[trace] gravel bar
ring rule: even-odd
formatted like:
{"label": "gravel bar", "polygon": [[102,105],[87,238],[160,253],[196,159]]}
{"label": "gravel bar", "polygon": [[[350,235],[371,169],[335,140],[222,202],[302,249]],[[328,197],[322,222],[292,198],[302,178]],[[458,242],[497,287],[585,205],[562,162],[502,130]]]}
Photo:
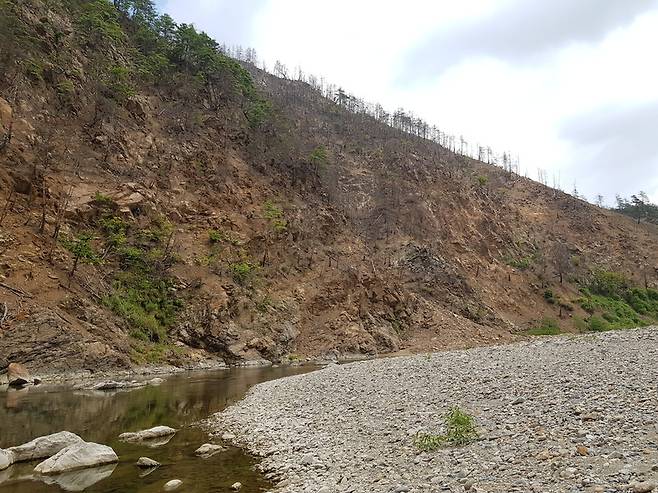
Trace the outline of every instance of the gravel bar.
{"label": "gravel bar", "polygon": [[[287,493],[468,492],[658,492],[658,329],[650,328],[588,335],[541,338],[521,343],[330,366],[315,372],[255,385],[244,400],[209,419],[213,431],[262,458],[260,468],[277,483],[275,491]],[[454,405],[474,415],[481,439],[469,445],[424,453],[414,446],[415,434],[444,432],[444,415]]]}

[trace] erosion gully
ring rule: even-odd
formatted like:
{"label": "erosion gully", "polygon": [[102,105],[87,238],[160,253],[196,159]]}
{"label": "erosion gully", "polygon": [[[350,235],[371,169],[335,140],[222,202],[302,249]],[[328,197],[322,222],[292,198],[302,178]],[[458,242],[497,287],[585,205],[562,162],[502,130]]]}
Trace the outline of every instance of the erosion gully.
{"label": "erosion gully", "polygon": [[[96,391],[74,390],[70,387],[44,385],[0,392],[0,449],[20,444],[41,436],[65,430],[79,434],[84,440],[110,445],[120,458],[119,464],[90,469],[85,469],[51,477],[36,476],[32,471],[36,463],[16,464],[0,473],[0,493],[34,493],[68,491],[139,493],[161,492],[165,483],[173,478],[182,480],[181,493],[220,493],[233,491],[230,486],[237,482],[243,483],[241,493],[265,492],[271,486],[253,467],[257,461],[236,448],[230,448],[207,459],[198,458],[193,452],[201,445],[211,441],[206,433],[197,423],[242,398],[250,387],[260,382],[311,371],[314,367],[271,367],[267,368],[242,368],[181,374],[168,377],[163,384],[124,391]],[[120,433],[145,429],[159,425],[167,425],[179,430],[168,443],[155,447],[120,442],[117,438]],[[150,457],[163,465],[146,475],[133,464],[142,456]]]}

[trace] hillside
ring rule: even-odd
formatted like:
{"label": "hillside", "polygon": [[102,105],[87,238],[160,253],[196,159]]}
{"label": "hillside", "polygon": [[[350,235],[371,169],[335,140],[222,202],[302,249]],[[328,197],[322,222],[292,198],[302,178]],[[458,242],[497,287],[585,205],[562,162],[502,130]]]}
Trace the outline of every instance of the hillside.
{"label": "hillside", "polygon": [[321,96],[305,83],[280,79],[221,54],[211,40],[190,27],[128,9],[122,12],[104,0],[80,1],[0,0],[0,228],[0,265],[3,318],[0,327],[0,361],[19,361],[38,369],[115,368],[147,363],[187,364],[213,356],[232,362],[264,358],[273,361],[311,357],[457,348],[513,340],[542,325],[571,332],[650,324],[658,315],[658,294],[653,289],[658,264],[657,227],[605,210],[493,166],[454,154],[437,144],[394,129],[367,116],[356,114]]}

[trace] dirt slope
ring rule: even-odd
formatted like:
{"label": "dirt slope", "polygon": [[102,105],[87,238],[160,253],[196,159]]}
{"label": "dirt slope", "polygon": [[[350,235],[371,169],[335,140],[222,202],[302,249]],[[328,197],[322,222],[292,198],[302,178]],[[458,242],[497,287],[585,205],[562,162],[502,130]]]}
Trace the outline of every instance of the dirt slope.
{"label": "dirt slope", "polygon": [[[442,147],[385,126],[366,116],[352,114],[300,83],[278,79],[250,67],[256,88],[273,106],[265,122],[254,127],[245,116],[245,100],[220,79],[214,88],[182,73],[166,81],[134,82],[134,94],[118,99],[115,68],[134,63],[130,42],[94,41],[80,33],[75,8],[65,3],[34,1],[7,2],[18,26],[40,42],[20,45],[18,35],[0,59],[0,144],[0,228],[0,290],[8,311],[0,327],[0,360],[20,361],[37,368],[107,368],[162,361],[184,364],[211,356],[233,361],[264,358],[274,361],[310,356],[378,353],[462,347],[512,340],[545,316],[558,317],[564,330],[575,330],[571,319],[588,315],[570,301],[578,297],[578,282],[595,265],[627,274],[639,282],[655,283],[657,230],[494,167],[457,156]],[[86,232],[93,253],[69,275],[75,261],[71,245]],[[544,293],[548,287],[571,305],[571,312],[545,302]],[[567,270],[558,266],[565,247],[570,262]],[[558,270],[566,270],[562,285],[557,281]]]}

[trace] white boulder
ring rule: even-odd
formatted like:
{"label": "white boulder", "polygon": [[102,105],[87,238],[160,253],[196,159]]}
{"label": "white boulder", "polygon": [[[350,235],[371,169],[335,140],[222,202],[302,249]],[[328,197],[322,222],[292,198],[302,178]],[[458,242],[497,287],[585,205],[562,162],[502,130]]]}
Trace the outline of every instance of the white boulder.
{"label": "white boulder", "polygon": [[150,440],[156,438],[164,437],[172,435],[176,433],[176,430],[170,427],[164,426],[158,426],[150,429],[137,432],[131,432],[123,433],[119,435],[119,439],[127,442],[137,442],[145,440]]}
{"label": "white boulder", "polygon": [[154,460],[147,457],[140,457],[136,463],[137,466],[141,468],[151,468],[160,466],[160,463]]}
{"label": "white boulder", "polygon": [[168,481],[164,486],[164,491],[173,491],[180,487],[182,485],[182,481],[177,479],[173,479],[175,480]]}
{"label": "white boulder", "polygon": [[9,467],[14,461],[14,457],[12,453],[6,450],[0,449],[0,470],[3,470]]}
{"label": "white boulder", "polygon": [[206,458],[210,457],[223,450],[223,446],[207,443],[202,445],[195,451],[195,455],[200,456]]}
{"label": "white boulder", "polygon": [[13,462],[20,462],[46,458],[54,455],[66,447],[75,444],[84,443],[81,437],[73,433],[67,431],[63,431],[57,433],[37,438],[25,444],[9,448],[4,452],[9,452],[13,457]]}
{"label": "white boulder", "polygon": [[37,465],[34,470],[37,474],[55,474],[68,471],[118,462],[118,457],[112,448],[108,446],[89,442],[82,442],[67,447],[61,450],[53,456]]}

